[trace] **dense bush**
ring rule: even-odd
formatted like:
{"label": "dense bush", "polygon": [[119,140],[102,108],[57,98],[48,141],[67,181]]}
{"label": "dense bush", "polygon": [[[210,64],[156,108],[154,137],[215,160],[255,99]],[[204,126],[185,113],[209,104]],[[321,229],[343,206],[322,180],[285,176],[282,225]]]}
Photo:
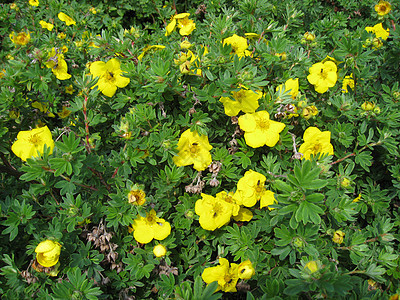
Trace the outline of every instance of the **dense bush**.
{"label": "dense bush", "polygon": [[0,4],[0,126],[1,230],[0,291],[5,299],[37,298],[42,299],[321,299],[397,299],[400,292],[399,210],[400,164],[398,160],[400,113],[399,63],[400,53],[398,3],[368,0],[336,1],[243,0],[175,1],[94,1],[31,0]]}

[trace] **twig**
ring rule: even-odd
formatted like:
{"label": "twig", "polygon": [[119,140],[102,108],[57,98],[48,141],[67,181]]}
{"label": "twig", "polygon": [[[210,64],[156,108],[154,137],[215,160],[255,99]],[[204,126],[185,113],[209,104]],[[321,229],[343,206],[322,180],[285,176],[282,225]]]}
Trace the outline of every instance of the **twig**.
{"label": "twig", "polygon": [[87,97],[86,95],[84,100],[83,107],[83,111],[85,124],[86,138],[86,142],[85,147],[89,154],[91,153],[91,147],[89,139],[89,124],[87,116]]}

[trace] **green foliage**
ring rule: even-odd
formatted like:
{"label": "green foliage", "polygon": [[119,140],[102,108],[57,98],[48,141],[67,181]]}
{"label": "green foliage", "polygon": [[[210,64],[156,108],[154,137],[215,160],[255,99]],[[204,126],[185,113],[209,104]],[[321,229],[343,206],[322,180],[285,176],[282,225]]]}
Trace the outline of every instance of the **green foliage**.
{"label": "green foliage", "polygon": [[[298,1],[259,0],[181,1],[148,0],[68,1],[42,0],[34,7],[26,0],[0,4],[0,231],[0,292],[5,299],[230,299],[385,299],[400,293],[400,259],[399,255],[400,195],[399,133],[400,121],[400,63],[399,4],[392,0],[390,13],[380,16],[375,10],[376,0]],[[201,227],[196,202],[205,194],[214,196],[223,191],[230,193],[226,201],[237,202],[238,182],[249,169],[266,176],[265,185],[258,182],[254,193],[273,191],[276,202],[260,208],[263,198],[252,207],[246,207],[253,215],[249,222],[235,216],[212,232]],[[243,88],[261,94],[256,111],[268,111],[270,119],[285,125],[275,146],[254,148],[248,145],[249,135],[239,117],[245,115],[245,103],[237,116],[228,116],[220,97],[234,100]],[[208,138],[212,163],[200,173],[191,166],[177,166],[173,158],[180,154],[180,136],[188,129]],[[206,268],[218,266],[218,258],[227,258],[232,265],[250,260],[256,272],[249,280],[238,280],[237,293],[225,293],[221,282],[204,283],[202,275]],[[22,161],[12,147],[20,133],[47,125],[54,141],[54,147],[34,148],[34,156]],[[95,61],[107,62],[114,58],[118,59],[123,77],[129,78],[129,85],[118,87],[114,96],[102,94],[101,79],[92,74]],[[171,225],[171,233],[164,239],[140,244],[131,232],[151,210]],[[324,93],[318,93],[308,79],[310,66],[326,60],[336,62],[337,82]],[[303,159],[299,149],[305,142],[304,132],[312,126],[329,135],[334,154],[318,153],[315,143],[310,159]],[[61,244],[59,264],[46,268],[38,263],[37,245],[47,239]],[[166,36],[166,27],[175,15],[187,11],[197,27],[184,38],[178,28]],[[49,53],[63,54],[71,79],[56,77],[57,68],[47,66],[56,60],[59,65],[62,58]],[[390,32],[387,39],[374,40],[375,34],[365,29],[380,23]],[[246,39],[246,52],[238,53],[240,45],[225,42],[235,34]],[[23,44],[12,43],[12,32],[30,34],[30,40]],[[299,94],[293,96],[284,82],[299,78]],[[159,244],[166,248],[166,256],[156,258],[152,249]],[[77,23],[69,26],[57,16],[62,11]],[[54,25],[53,30],[43,29],[40,20]],[[344,84],[349,75],[355,81],[346,88]],[[270,124],[262,120],[257,126],[269,129]],[[191,43],[189,50],[181,47],[183,40]],[[119,76],[114,71],[106,74],[114,79]],[[34,136],[24,146],[34,143]]]}

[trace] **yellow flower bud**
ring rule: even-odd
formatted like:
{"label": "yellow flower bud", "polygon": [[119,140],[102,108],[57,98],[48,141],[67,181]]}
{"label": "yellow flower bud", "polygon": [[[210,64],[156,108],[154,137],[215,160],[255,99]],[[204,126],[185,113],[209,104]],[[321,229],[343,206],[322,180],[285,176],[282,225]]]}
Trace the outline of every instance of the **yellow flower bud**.
{"label": "yellow flower bud", "polygon": [[343,241],[343,239],[345,235],[345,233],[340,230],[337,230],[336,232],[335,230],[332,240],[334,243],[341,244]]}
{"label": "yellow flower bud", "polygon": [[340,182],[341,187],[343,188],[347,188],[351,185],[351,181],[348,178],[344,177],[343,177]]}
{"label": "yellow flower bud", "polygon": [[162,257],[166,255],[167,251],[166,249],[163,245],[159,244],[157,245],[153,248],[153,252],[156,257]]}
{"label": "yellow flower bud", "polygon": [[192,45],[189,41],[185,40],[184,41],[180,43],[181,50],[182,49],[189,49]]}
{"label": "yellow flower bud", "polygon": [[238,277],[241,279],[250,279],[255,273],[255,269],[254,269],[250,260],[247,260],[247,261],[240,263],[238,267]]}
{"label": "yellow flower bud", "polygon": [[304,39],[307,41],[314,41],[315,37],[316,37],[315,34],[308,32],[307,31],[304,35]]}
{"label": "yellow flower bud", "polygon": [[51,267],[57,264],[60,255],[61,249],[61,245],[57,242],[56,242],[49,240],[45,240],[38,244],[38,245],[35,250],[37,254],[36,258],[39,264],[43,266],[44,267]]}
{"label": "yellow flower bud", "polygon": [[317,262],[315,261],[309,261],[304,267],[304,269],[312,274],[318,271],[319,268]]}
{"label": "yellow flower bud", "polygon": [[368,101],[364,102],[361,106],[361,109],[365,111],[370,111],[374,109],[375,105],[374,103]]}

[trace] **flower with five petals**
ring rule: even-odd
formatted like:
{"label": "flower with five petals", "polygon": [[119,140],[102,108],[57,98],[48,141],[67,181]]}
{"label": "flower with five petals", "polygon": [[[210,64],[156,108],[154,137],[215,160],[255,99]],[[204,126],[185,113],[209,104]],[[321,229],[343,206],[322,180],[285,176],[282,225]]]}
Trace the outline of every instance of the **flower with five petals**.
{"label": "flower with five petals", "polygon": [[315,157],[318,153],[325,154],[333,155],[334,153],[333,145],[330,143],[331,133],[330,131],[325,131],[321,132],[318,128],[314,127],[309,127],[304,131],[303,137],[304,143],[299,147],[299,152],[303,154],[303,158],[309,160],[313,154]]}
{"label": "flower with five petals", "polygon": [[13,144],[11,148],[14,154],[20,158],[25,161],[29,158],[38,156],[38,152],[43,154],[45,144],[50,149],[50,153],[52,153],[54,146],[54,142],[52,138],[52,134],[47,126],[43,127],[37,128],[27,131],[20,131],[17,136],[17,140]]}
{"label": "flower with five petals", "polygon": [[179,28],[179,32],[181,36],[186,36],[192,33],[192,32],[196,27],[194,21],[188,18],[190,14],[191,13],[181,13],[176,15],[175,15],[171,18],[171,22],[167,25],[166,30],[165,36],[169,35],[173,32],[176,27]]}
{"label": "flower with five petals", "polygon": [[176,166],[185,166],[193,164],[193,168],[198,171],[202,171],[206,169],[208,165],[210,165],[212,161],[210,151],[213,147],[209,144],[207,136],[204,135],[200,136],[196,131],[192,131],[189,129],[182,133],[177,146],[178,152],[177,156],[173,156],[173,160]]}
{"label": "flower with five petals", "polygon": [[170,234],[171,230],[170,223],[161,218],[158,218],[154,209],[146,214],[146,217],[138,216],[138,218],[134,220],[133,225],[132,223],[133,234],[136,241],[143,244],[146,244],[150,242],[154,239],[158,240],[162,240],[166,238]]}
{"label": "flower with five petals", "polygon": [[112,97],[116,92],[117,88],[121,88],[125,87],[129,84],[130,80],[129,78],[122,76],[124,73],[120,68],[120,62],[115,58],[111,58],[107,63],[102,61],[98,61],[94,62],[90,65],[90,72],[93,77],[99,77],[98,82],[91,88],[97,87],[102,93],[108,97]]}
{"label": "flower with five petals", "polygon": [[336,64],[332,61],[327,61],[323,62],[319,62],[312,65],[309,69],[309,74],[306,79],[314,86],[316,92],[321,93],[325,93],[328,89],[336,84],[337,78],[337,68]]}
{"label": "flower with five petals", "polygon": [[257,148],[266,145],[270,147],[274,147],[279,140],[279,133],[287,126],[283,123],[271,120],[270,120],[268,111],[259,111],[253,114],[248,113],[239,117],[238,122],[241,130],[245,131],[244,137],[247,145],[253,148]]}
{"label": "flower with five petals", "polygon": [[201,275],[203,280],[208,284],[209,284],[217,280],[218,284],[216,291],[221,290],[225,292],[236,292],[236,285],[239,278],[238,269],[238,264],[234,263],[229,264],[228,260],[224,258],[219,258],[219,264],[218,266],[206,268]]}
{"label": "flower with five petals", "polygon": [[259,91],[255,92],[245,88],[240,89],[242,90],[232,92],[232,96],[234,100],[233,100],[228,97],[221,97],[219,101],[224,105],[225,114],[229,116],[236,116],[241,110],[245,113],[254,113],[259,106],[258,100],[262,97],[262,93]]}

